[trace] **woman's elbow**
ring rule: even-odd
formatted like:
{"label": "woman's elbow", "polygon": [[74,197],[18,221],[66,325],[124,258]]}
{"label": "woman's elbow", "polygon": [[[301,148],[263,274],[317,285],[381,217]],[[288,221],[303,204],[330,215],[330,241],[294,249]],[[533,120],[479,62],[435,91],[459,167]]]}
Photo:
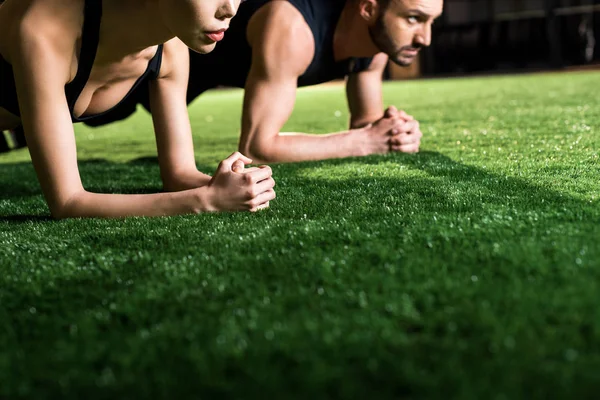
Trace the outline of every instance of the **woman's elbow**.
{"label": "woman's elbow", "polygon": [[56,220],[62,220],[71,218],[75,218],[81,216],[79,210],[80,207],[78,206],[80,197],[84,191],[72,195],[65,199],[61,200],[51,200],[47,201],[50,212],[52,218]]}

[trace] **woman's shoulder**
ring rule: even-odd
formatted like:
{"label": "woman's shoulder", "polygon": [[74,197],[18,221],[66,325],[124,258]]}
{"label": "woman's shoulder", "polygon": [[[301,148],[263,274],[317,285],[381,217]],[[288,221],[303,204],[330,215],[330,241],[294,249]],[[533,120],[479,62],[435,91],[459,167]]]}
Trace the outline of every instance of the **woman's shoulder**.
{"label": "woman's shoulder", "polygon": [[86,0],[6,0],[0,7],[0,43],[0,49],[5,59],[10,59],[12,55],[33,46],[45,48],[49,51],[57,51],[67,54],[72,54],[74,47],[80,38],[83,25],[83,11]]}
{"label": "woman's shoulder", "polygon": [[173,38],[162,45],[162,56],[161,54],[162,61],[160,71],[158,75],[158,79],[168,77],[182,69],[186,70],[189,66],[189,49],[179,38]]}

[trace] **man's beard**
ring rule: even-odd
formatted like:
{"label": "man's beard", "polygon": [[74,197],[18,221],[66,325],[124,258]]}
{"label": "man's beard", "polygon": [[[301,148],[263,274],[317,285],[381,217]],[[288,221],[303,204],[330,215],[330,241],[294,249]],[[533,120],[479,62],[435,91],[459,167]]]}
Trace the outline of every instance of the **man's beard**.
{"label": "man's beard", "polygon": [[401,53],[405,50],[417,49],[421,47],[416,45],[406,46],[399,49],[396,47],[384,21],[382,13],[378,18],[373,26],[369,27],[369,32],[371,39],[380,51],[388,55],[389,59],[396,64],[403,67],[409,67],[413,62],[415,58],[402,58]]}

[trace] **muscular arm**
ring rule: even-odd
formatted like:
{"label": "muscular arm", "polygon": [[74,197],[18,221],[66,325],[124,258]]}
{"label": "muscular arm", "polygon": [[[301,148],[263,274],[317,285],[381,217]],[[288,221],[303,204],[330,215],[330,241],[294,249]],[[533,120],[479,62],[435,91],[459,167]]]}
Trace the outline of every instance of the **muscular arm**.
{"label": "muscular arm", "polygon": [[357,129],[366,127],[372,124],[377,124],[388,118],[407,122],[396,128],[398,132],[390,141],[390,147],[391,151],[410,153],[418,152],[422,135],[418,121],[403,111],[399,111],[393,106],[383,111],[382,80],[382,76],[388,61],[388,55],[381,53],[376,55],[368,69],[358,73],[350,75],[347,81],[346,90],[348,103],[351,116],[350,123],[350,129]]}
{"label": "muscular arm", "polygon": [[253,61],[246,85],[245,92],[240,150],[255,160],[270,162],[290,162],[367,155],[371,149],[364,144],[368,139],[366,133],[361,130],[350,131],[320,135],[311,135],[303,133],[281,133],[281,129],[292,113],[295,101],[298,77],[302,74],[311,62],[314,51],[314,40],[309,28],[297,10],[287,2],[273,2],[256,13],[248,26],[248,38],[253,50]]}
{"label": "muscular arm", "polygon": [[350,128],[355,129],[363,127],[376,121],[383,117],[384,111],[382,88],[382,76],[388,61],[387,55],[380,53],[374,57],[368,69],[351,75],[347,78],[346,89],[347,99],[351,118],[350,121]]}
{"label": "muscular arm", "polygon": [[196,166],[193,147],[192,134],[186,102],[186,94],[189,72],[189,49],[178,39],[174,39],[164,44],[163,55],[163,61],[159,78],[150,84],[150,100],[157,145],[158,157],[164,189],[170,191],[177,191],[195,188],[207,185],[211,177],[198,171]]}

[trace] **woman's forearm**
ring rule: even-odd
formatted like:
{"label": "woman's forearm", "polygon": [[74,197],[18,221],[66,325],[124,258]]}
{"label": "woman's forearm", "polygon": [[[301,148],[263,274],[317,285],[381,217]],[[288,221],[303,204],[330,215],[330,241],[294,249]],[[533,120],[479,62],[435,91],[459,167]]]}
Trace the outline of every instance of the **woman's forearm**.
{"label": "woman's forearm", "polygon": [[95,217],[116,218],[138,216],[150,217],[195,214],[214,210],[211,199],[209,187],[170,193],[142,194],[136,195],[112,194],[100,194],[83,191],[71,197],[68,202],[57,210],[51,210],[54,217],[58,219]]}

